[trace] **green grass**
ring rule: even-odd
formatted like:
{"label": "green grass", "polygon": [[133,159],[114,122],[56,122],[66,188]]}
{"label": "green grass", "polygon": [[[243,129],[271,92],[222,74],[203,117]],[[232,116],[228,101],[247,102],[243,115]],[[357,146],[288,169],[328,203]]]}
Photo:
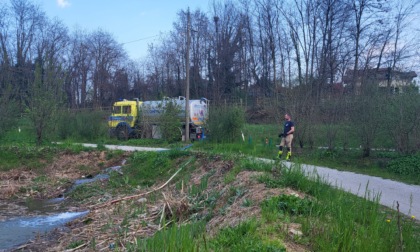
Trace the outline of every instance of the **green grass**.
{"label": "green grass", "polygon": [[130,139],[126,141],[122,141],[115,138],[107,138],[105,142],[103,143],[108,144],[122,145],[137,146],[157,147],[180,146],[182,146],[182,143],[170,144],[164,140],[162,139]]}
{"label": "green grass", "polygon": [[78,247],[85,243],[84,241],[80,240],[75,240],[77,241],[73,241],[65,248],[69,249],[73,249]]}
{"label": "green grass", "polygon": [[[362,150],[359,149],[357,140],[353,137],[345,143],[339,141],[335,143],[336,148],[333,150],[320,149],[316,148],[310,149],[308,145],[304,148],[300,148],[298,140],[300,139],[295,136],[292,159],[296,162],[327,167],[340,170],[352,171],[358,173],[390,179],[412,184],[420,184],[420,173],[416,169],[419,163],[412,158],[401,155],[396,152],[383,150],[379,151],[375,150],[371,150],[371,156],[366,158],[362,157]],[[242,155],[266,158],[271,159],[276,159],[278,149],[275,145],[279,143],[278,133],[279,127],[272,125],[246,125],[244,131],[244,137],[233,143],[217,144],[205,141],[194,144],[194,149],[204,151],[215,154],[221,153],[226,154]],[[375,146],[385,148],[390,147],[389,138],[379,137]],[[320,146],[326,146],[324,133],[315,136],[315,142]],[[337,126],[338,135],[337,139],[344,139],[348,133],[340,132],[345,130],[345,125]],[[319,125],[317,130],[323,132],[328,129]],[[389,167],[390,163],[395,163],[394,168]],[[342,149],[345,144],[346,149]],[[377,143],[383,143],[382,145]]]}
{"label": "green grass", "polygon": [[[133,152],[123,170],[123,175],[112,173],[109,182],[104,184],[97,182],[80,186],[71,193],[71,199],[78,201],[87,201],[92,197],[103,196],[106,192],[123,193],[132,193],[138,186],[149,187],[164,182],[182,166],[183,170],[171,183],[175,184],[177,189],[181,188],[182,182],[187,190],[190,207],[190,214],[200,213],[201,209],[208,208],[208,213],[190,218],[190,224],[178,226],[175,222],[148,239],[138,238],[137,245],[125,244],[128,251],[286,251],[283,242],[290,239],[315,251],[400,251],[403,245],[406,251],[420,251],[419,226],[413,220],[399,215],[394,211],[379,206],[377,195],[366,195],[360,198],[348,193],[332,188],[317,177],[312,180],[303,175],[298,164],[291,169],[284,167],[279,163],[273,164],[262,163],[237,152],[227,152],[217,155],[220,145],[210,154],[198,153],[177,150],[161,152]],[[221,230],[212,238],[205,236],[205,223],[212,218],[214,208],[220,199],[227,200],[223,205],[228,206],[233,202],[241,200],[243,207],[255,207],[255,203],[243,197],[247,188],[232,185],[223,197],[216,191],[205,191],[210,186],[208,178],[213,175],[212,171],[201,179],[200,183],[190,187],[188,185],[192,173],[196,167],[192,163],[185,165],[187,160],[193,161],[197,158],[211,162],[217,158],[233,162],[233,167],[223,176],[223,183],[228,185],[234,181],[238,173],[245,170],[265,172],[258,180],[270,188],[277,187],[282,188],[287,187],[306,194],[306,199],[288,195],[278,195],[268,199],[261,204],[262,218],[248,220],[234,227],[228,227]],[[9,169],[22,164],[23,160],[31,160],[35,163],[41,160],[47,160],[67,147],[61,146],[32,147],[28,146],[12,147],[2,146],[1,157],[2,169]],[[143,205],[132,209],[116,208],[117,213],[125,216],[119,225],[117,237],[124,237],[129,222],[145,210]],[[333,162],[344,161],[343,153],[333,153],[313,152],[317,160]],[[303,234],[291,237],[284,227],[292,223],[299,223]],[[375,157],[381,160],[398,160],[399,156],[391,153],[377,153]],[[44,176],[39,176],[34,181],[41,184],[49,180]],[[357,160],[358,153],[354,153],[347,160]],[[159,195],[151,195],[147,202],[153,202]],[[109,152],[107,156],[119,155],[117,152]],[[364,166],[368,169],[372,165],[368,163]],[[114,228],[111,220],[110,226],[105,228]],[[174,222],[180,216],[173,216]],[[406,162],[403,158],[400,163]],[[83,170],[87,167],[78,167]],[[80,147],[74,147],[78,151]]]}
{"label": "green grass", "polygon": [[420,174],[417,169],[419,162],[415,155],[407,156],[390,151],[372,151],[371,157],[363,158],[361,154],[361,150],[343,150],[337,149],[332,151],[330,150],[311,150],[307,149],[294,156],[294,162],[302,163],[333,168],[339,170],[348,171],[400,181],[405,183],[419,185],[420,183]]}
{"label": "green grass", "polygon": [[83,184],[75,188],[69,195],[71,198],[73,200],[81,202],[88,202],[91,197],[97,196],[104,195],[105,191],[104,192],[104,187],[105,186],[101,185],[101,181],[95,181],[95,182]]}
{"label": "green grass", "polygon": [[[233,182],[240,171],[247,170],[266,172],[258,179],[268,187],[291,188],[308,195],[305,200],[291,196],[276,196],[265,201],[261,206],[263,214],[261,220],[250,219],[237,226],[223,229],[212,239],[206,237],[202,227],[205,223],[198,223],[193,220],[207,221],[211,219],[213,208],[222,197],[218,191],[202,193],[209,185],[207,176],[203,177],[200,184],[193,186],[188,190],[191,208],[191,213],[197,213],[205,207],[210,208],[205,216],[193,217],[189,225],[183,226],[172,225],[148,239],[138,239],[138,246],[127,244],[127,249],[134,251],[260,251],[284,251],[283,240],[291,239],[316,251],[400,251],[404,247],[404,251],[420,251],[420,227],[412,219],[400,216],[396,212],[380,206],[376,195],[366,195],[360,198],[353,195],[330,187],[319,178],[311,180],[304,176],[297,166],[292,169],[285,168],[278,164],[264,164],[246,157],[253,156],[273,159],[277,151],[275,146],[277,138],[268,138],[268,144],[265,140],[268,134],[277,134],[277,127],[264,125],[247,125],[244,131],[245,142],[241,137],[238,142],[226,144],[213,144],[206,141],[194,143],[193,150],[207,151],[207,154],[176,150],[165,152],[134,152],[123,169],[123,175],[113,173],[108,184],[94,183],[78,187],[71,195],[74,200],[82,201],[94,196],[100,196],[112,190],[116,193],[131,192],[139,186],[148,187],[164,182],[188,160],[194,160],[196,156],[206,156],[209,163],[218,155],[225,160],[232,160],[236,164],[224,175],[223,183],[228,184]],[[413,175],[412,163],[416,168],[417,160],[411,156],[405,157],[393,152],[373,152],[370,158],[361,158],[361,152],[357,150],[342,150],[338,148],[333,151],[302,149],[296,147],[293,158],[295,162],[318,165],[399,180],[414,184],[419,183],[419,178]],[[22,144],[30,135],[24,135],[11,132],[5,137],[6,143],[0,147],[0,170],[5,171],[28,164],[32,167],[41,169],[54,155],[65,149],[76,153],[91,149],[75,144],[70,140],[61,145],[48,145],[41,147],[33,147],[33,143]],[[241,198],[244,208],[256,205],[252,202],[242,198],[245,188],[231,187],[227,194],[226,205]],[[195,166],[191,163],[172,181],[179,190],[183,184],[187,185]],[[282,225],[301,223],[302,236],[290,238]],[[139,139],[126,142],[134,145],[163,146],[167,144],[159,140]],[[126,223],[136,216],[135,212],[141,210],[124,211],[126,215],[120,226],[127,227]],[[43,183],[47,178],[41,176],[35,179],[39,184]],[[107,152],[107,156],[120,155],[121,152]],[[96,141],[102,145],[110,142],[102,140]],[[151,195],[150,202],[160,195]]]}
{"label": "green grass", "polygon": [[175,160],[180,157],[186,157],[189,155],[187,152],[178,150],[170,150],[172,151],[156,152],[134,152],[128,160],[128,164],[124,167],[123,172],[128,178],[127,183],[133,186],[141,185],[142,186],[151,186],[158,182],[162,181],[169,178],[178,169],[174,164]]}
{"label": "green grass", "polygon": [[179,226],[173,225],[158,232],[153,236],[146,239],[137,239],[137,245],[128,247],[128,251],[192,251],[190,252],[199,251],[206,251],[206,242],[204,234],[205,232],[205,223],[199,222]]}
{"label": "green grass", "polygon": [[[299,125],[297,125],[297,133],[294,140],[293,159],[298,162],[344,170],[401,181],[412,184],[420,184],[420,173],[406,173],[386,168],[393,158],[378,157],[379,152],[373,151],[371,157],[363,158],[361,151],[357,150],[360,141],[345,124],[324,126],[320,125],[311,125],[315,146],[327,146],[326,133],[332,131],[337,132],[334,144],[337,148],[332,151],[309,149],[307,142],[304,149],[299,148],[299,141],[304,140],[299,138]],[[194,149],[214,153],[226,153],[239,154],[275,159],[277,151],[276,143],[279,144],[278,132],[281,131],[282,125],[267,124],[255,125],[245,124],[241,131],[242,133],[235,142],[231,143],[218,144],[207,141],[194,142]],[[109,138],[103,134],[102,126],[96,124],[89,128],[78,129],[76,135],[71,132],[80,127],[91,115],[105,125],[101,120],[105,114],[84,112],[76,116],[71,113],[68,124],[60,123],[61,134],[67,137],[62,148],[69,149],[76,153],[90,149],[79,145],[71,146],[76,142],[92,141],[98,143],[98,150],[105,150],[104,145],[110,144],[175,148],[182,148],[186,144],[181,142],[170,144],[161,139],[131,139],[127,141],[120,141],[114,138]],[[25,145],[33,146],[35,142],[34,132],[29,121],[23,117],[19,122],[20,133],[17,129],[10,129],[2,139],[2,144]],[[380,131],[373,147],[388,148],[392,146],[389,138]],[[0,156],[0,168],[5,169],[17,165],[17,161],[4,155]],[[98,128],[101,133],[94,138],[82,136],[86,135]],[[343,147],[349,148],[343,151]]]}
{"label": "green grass", "polygon": [[[412,220],[399,215],[395,212],[379,206],[379,195],[366,195],[361,198],[346,192],[329,187],[318,177],[312,180],[307,178],[301,171],[298,166],[291,168],[283,168],[280,179],[267,176],[259,179],[271,187],[280,187],[287,186],[308,194],[314,198],[314,200],[299,199],[292,196],[283,196],[271,198],[263,203],[263,212],[266,219],[274,221],[280,217],[302,224],[302,232],[311,248],[317,251],[397,251],[401,250],[401,237],[406,251],[420,251],[419,226]],[[396,224],[400,219],[400,225]],[[402,232],[398,231],[400,226]]]}
{"label": "green grass", "polygon": [[251,251],[260,252],[258,251],[267,252],[285,252],[286,250],[283,244],[278,240],[272,240],[267,238],[262,231],[261,223],[254,219],[252,219],[241,223],[235,227],[228,227],[221,230],[217,235],[217,236],[209,241],[211,251]]}
{"label": "green grass", "polygon": [[0,145],[0,171],[7,171],[19,167],[29,167],[32,169],[42,169],[54,156],[58,152],[57,148],[45,146],[46,147],[25,146],[4,145]]}
{"label": "green grass", "polygon": [[5,131],[3,135],[0,135],[0,138],[2,145],[35,145],[36,140],[35,131],[33,128],[29,119],[25,117],[22,117],[15,126],[6,131]]}

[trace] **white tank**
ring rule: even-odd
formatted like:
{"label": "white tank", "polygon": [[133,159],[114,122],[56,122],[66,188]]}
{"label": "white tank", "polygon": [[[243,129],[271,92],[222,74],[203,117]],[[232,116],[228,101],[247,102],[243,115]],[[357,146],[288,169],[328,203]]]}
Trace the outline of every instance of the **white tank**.
{"label": "white tank", "polygon": [[[160,101],[145,101],[141,103],[140,108],[143,116],[150,118],[156,118],[160,116],[163,112],[168,103],[172,103],[176,105],[176,106],[181,112],[177,114],[180,120],[185,120],[185,107],[186,99],[183,97],[176,98],[166,98]],[[198,126],[204,124],[208,117],[208,99],[203,98],[199,100],[189,100],[190,122]]]}

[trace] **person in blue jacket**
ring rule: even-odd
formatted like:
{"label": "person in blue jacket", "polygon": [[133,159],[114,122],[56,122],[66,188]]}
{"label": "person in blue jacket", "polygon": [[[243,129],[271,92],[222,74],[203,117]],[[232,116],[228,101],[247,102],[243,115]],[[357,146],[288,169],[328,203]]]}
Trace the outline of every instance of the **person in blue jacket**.
{"label": "person in blue jacket", "polygon": [[278,157],[280,159],[283,153],[283,148],[286,147],[287,152],[286,156],[286,160],[290,160],[292,153],[292,149],[291,149],[293,137],[293,134],[295,130],[295,126],[293,120],[292,122],[291,117],[287,112],[284,116],[285,121],[284,126],[283,133],[282,133],[278,136],[281,137],[281,140],[279,148]]}

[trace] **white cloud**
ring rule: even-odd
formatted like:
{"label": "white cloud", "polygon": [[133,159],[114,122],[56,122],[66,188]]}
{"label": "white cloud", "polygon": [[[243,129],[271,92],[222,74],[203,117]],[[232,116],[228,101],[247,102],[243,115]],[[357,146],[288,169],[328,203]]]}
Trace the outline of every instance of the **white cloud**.
{"label": "white cloud", "polygon": [[67,0],[57,0],[57,3],[59,7],[64,8],[68,7],[70,6],[70,2]]}

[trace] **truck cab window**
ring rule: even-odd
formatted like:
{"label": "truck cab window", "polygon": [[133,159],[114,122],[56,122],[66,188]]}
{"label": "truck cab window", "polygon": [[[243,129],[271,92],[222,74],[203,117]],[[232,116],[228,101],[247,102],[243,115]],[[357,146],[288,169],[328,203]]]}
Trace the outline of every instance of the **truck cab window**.
{"label": "truck cab window", "polygon": [[116,114],[120,114],[121,112],[121,106],[113,106],[113,108],[112,113]]}
{"label": "truck cab window", "polygon": [[131,112],[131,106],[123,106],[123,114],[130,114]]}

